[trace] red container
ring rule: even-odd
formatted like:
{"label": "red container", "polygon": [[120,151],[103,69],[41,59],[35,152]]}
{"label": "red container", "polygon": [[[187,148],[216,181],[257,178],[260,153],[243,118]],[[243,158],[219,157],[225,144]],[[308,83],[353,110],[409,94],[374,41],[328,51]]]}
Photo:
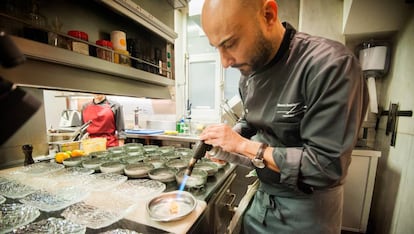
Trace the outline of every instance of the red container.
{"label": "red container", "polygon": [[111,62],[113,61],[113,56],[112,49],[113,51],[113,46],[111,41],[103,40],[97,40],[96,43],[98,45],[105,48],[96,47],[96,51],[98,59],[99,58],[104,59]]}
{"label": "red container", "polygon": [[67,34],[72,37],[80,39],[78,40],[70,38],[68,43],[70,47],[71,50],[82,54],[89,55],[89,45],[81,41],[88,41],[88,34],[84,32],[75,30],[69,30]]}

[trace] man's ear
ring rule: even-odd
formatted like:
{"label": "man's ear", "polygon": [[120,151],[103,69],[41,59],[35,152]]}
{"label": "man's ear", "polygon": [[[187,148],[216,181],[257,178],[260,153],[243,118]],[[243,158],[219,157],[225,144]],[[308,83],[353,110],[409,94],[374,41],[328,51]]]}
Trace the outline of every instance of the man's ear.
{"label": "man's ear", "polygon": [[266,21],[267,24],[273,24],[277,21],[278,17],[278,6],[275,0],[266,0],[263,6],[264,8],[264,14]]}

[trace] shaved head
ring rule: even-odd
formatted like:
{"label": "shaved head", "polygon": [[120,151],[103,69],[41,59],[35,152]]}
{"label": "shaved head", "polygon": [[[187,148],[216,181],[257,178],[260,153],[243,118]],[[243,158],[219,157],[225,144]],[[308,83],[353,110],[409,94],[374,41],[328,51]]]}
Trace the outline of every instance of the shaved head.
{"label": "shaved head", "polygon": [[273,0],[205,0],[202,11],[201,20],[203,29],[211,45],[219,49],[222,65],[226,68],[231,66],[240,70],[242,74],[247,75],[258,69],[269,62],[276,53],[283,37],[284,32],[284,28],[277,18],[277,3]]}

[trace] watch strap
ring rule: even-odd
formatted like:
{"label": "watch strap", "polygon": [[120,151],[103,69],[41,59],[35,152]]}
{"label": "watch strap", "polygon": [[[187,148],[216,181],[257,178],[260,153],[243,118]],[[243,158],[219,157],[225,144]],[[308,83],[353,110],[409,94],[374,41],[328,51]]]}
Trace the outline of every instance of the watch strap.
{"label": "watch strap", "polygon": [[255,159],[263,160],[264,153],[266,149],[268,146],[268,144],[264,143],[262,143],[259,148],[255,157]]}

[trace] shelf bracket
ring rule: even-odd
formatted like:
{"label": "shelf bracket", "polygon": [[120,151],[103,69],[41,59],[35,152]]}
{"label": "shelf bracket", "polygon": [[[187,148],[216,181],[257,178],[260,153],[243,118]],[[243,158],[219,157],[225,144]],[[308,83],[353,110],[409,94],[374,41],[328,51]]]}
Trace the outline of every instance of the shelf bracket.
{"label": "shelf bracket", "polygon": [[391,140],[390,144],[391,146],[395,146],[396,140],[398,121],[398,117],[410,117],[414,116],[412,110],[409,110],[399,111],[399,104],[395,103],[390,103],[388,112],[387,110],[380,111],[380,115],[379,115],[377,120],[376,129],[378,128],[379,120],[380,116],[387,116],[386,132],[385,130],[385,132],[387,136],[391,133]]}

